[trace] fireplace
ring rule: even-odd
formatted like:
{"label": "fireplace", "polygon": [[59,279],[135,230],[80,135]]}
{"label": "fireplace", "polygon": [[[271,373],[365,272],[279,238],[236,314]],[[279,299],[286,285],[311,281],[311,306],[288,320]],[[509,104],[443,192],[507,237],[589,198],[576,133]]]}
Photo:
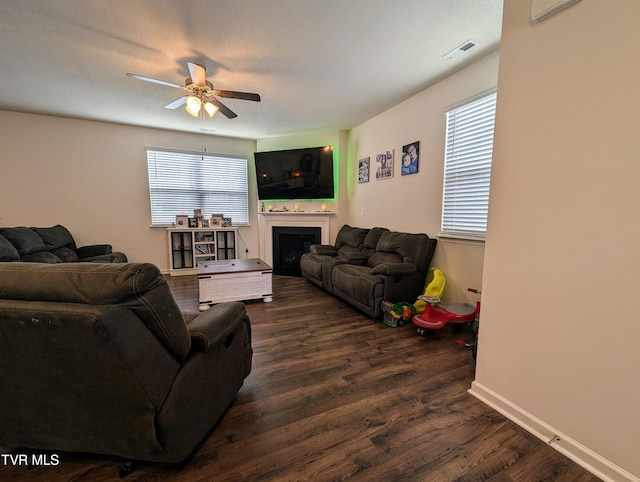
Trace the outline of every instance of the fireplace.
{"label": "fireplace", "polygon": [[259,212],[258,215],[260,244],[259,249],[259,257],[273,268],[275,266],[274,257],[274,228],[314,228],[314,234],[318,228],[321,232],[319,244],[331,244],[331,219],[336,213],[323,211],[291,212],[276,211],[272,212]]}
{"label": "fireplace", "polygon": [[272,264],[273,270],[273,274],[293,276],[301,276],[300,265],[300,257],[305,253],[309,252],[311,244],[321,244],[321,227],[308,227],[272,226],[273,260]]}

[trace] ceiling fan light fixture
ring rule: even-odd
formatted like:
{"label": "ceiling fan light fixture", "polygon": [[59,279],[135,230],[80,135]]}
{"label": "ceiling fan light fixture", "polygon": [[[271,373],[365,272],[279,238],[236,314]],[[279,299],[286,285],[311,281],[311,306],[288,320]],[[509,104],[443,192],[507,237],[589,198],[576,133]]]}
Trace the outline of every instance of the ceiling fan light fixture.
{"label": "ceiling fan light fixture", "polygon": [[187,98],[186,105],[186,109],[189,114],[195,117],[198,117],[200,110],[202,101],[197,97],[192,95]]}
{"label": "ceiling fan light fixture", "polygon": [[204,107],[210,118],[211,117],[212,117],[218,112],[219,108],[210,102],[205,102]]}

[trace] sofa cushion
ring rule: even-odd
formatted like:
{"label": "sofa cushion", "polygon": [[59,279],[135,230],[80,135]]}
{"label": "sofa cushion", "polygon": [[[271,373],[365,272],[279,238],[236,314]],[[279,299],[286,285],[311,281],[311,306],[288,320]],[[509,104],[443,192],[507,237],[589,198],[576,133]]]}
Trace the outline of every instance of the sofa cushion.
{"label": "sofa cushion", "polygon": [[381,235],[376,247],[376,254],[380,252],[391,253],[395,253],[401,257],[400,262],[412,263],[415,264],[417,260],[418,249],[422,238],[426,238],[425,234],[415,234],[396,232],[386,232]]}
{"label": "sofa cushion", "polygon": [[0,230],[0,234],[1,234],[14,245],[20,255],[21,256],[41,251],[45,251],[45,244],[34,230],[24,227],[14,227],[12,228],[5,228]]}
{"label": "sofa cushion", "polygon": [[60,263],[63,261],[61,259],[52,253],[47,251],[41,251],[39,252],[27,254],[21,257],[21,261],[26,262],[47,263],[51,264]]}
{"label": "sofa cushion", "polygon": [[375,249],[380,238],[383,233],[389,232],[389,229],[380,227],[375,227],[370,229],[364,241],[364,248],[369,249]]}
{"label": "sofa cushion", "polygon": [[402,263],[403,261],[402,256],[396,253],[377,251],[368,258],[367,265],[372,268],[385,263]]}
{"label": "sofa cushion", "polygon": [[339,250],[342,246],[347,245],[356,248],[362,248],[366,237],[369,231],[367,228],[355,228],[345,224],[340,230],[336,238],[335,247]]}
{"label": "sofa cushion", "polygon": [[52,253],[59,258],[63,262],[75,262],[79,260],[79,258],[75,251],[69,247],[61,247],[52,251]]}
{"label": "sofa cushion", "polygon": [[332,275],[332,279],[334,291],[338,291],[351,302],[358,301],[363,305],[373,307],[383,297],[384,291],[384,277],[376,274],[372,274],[370,269],[364,266],[360,266],[348,264],[340,264],[334,268]]}
{"label": "sofa cushion", "polygon": [[338,249],[337,254],[338,257],[346,260],[361,261],[364,263],[368,257],[368,255],[360,249],[352,246],[344,245]]}
{"label": "sofa cushion", "polygon": [[8,239],[1,235],[0,236],[0,261],[4,262],[9,261],[15,261],[20,259],[20,255],[15,247]]}
{"label": "sofa cushion", "polygon": [[70,232],[63,225],[57,225],[53,227],[43,228],[32,227],[31,229],[38,234],[46,246],[46,250],[51,251],[63,247],[67,247],[74,250],[76,249],[76,244]]}

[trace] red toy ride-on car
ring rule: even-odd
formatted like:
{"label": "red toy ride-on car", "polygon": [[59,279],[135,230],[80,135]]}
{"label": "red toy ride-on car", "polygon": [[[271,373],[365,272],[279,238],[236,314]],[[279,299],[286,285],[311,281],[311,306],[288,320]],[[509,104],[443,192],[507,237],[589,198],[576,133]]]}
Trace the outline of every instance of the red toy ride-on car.
{"label": "red toy ride-on car", "polygon": [[[417,332],[422,335],[426,334],[428,330],[440,330],[449,323],[468,323],[474,321],[479,314],[480,310],[480,301],[477,301],[475,307],[467,303],[457,303],[451,304],[443,309],[433,306],[439,303],[440,299],[428,296],[419,296],[419,299],[423,299],[427,304],[423,313],[412,317],[412,322],[418,327]],[[480,294],[480,290],[469,288],[468,291]]]}

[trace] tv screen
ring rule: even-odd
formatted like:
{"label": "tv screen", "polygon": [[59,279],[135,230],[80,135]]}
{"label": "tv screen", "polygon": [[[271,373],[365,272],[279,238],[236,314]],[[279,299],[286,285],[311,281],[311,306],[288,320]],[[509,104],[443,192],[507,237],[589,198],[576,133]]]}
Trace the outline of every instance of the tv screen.
{"label": "tv screen", "polygon": [[281,200],[330,199],[334,198],[333,153],[332,146],[318,147],[264,152],[258,152],[254,154],[256,170],[258,198],[262,200]]}

